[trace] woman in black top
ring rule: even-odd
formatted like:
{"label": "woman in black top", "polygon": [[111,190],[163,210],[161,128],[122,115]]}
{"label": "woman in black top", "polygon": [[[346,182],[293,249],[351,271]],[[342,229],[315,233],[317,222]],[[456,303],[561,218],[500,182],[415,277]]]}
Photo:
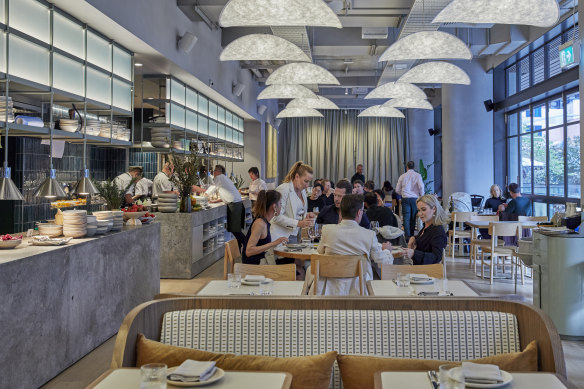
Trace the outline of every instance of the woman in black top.
{"label": "woman in black top", "polygon": [[322,198],[323,186],[320,184],[314,184],[311,195],[307,200],[307,212],[313,212],[314,208],[317,207],[319,208],[319,213],[323,209],[325,205],[325,201],[323,197]]}
{"label": "woman in black top", "polygon": [[287,237],[282,237],[272,242],[271,237],[269,220],[280,212],[280,193],[275,190],[263,191],[259,192],[253,209],[255,217],[254,221],[249,229],[243,245],[242,254],[242,263],[247,264],[260,264],[261,259],[265,257],[265,252],[269,249],[287,241]]}
{"label": "woman in black top", "polygon": [[494,212],[498,211],[499,204],[500,205],[506,202],[502,199],[501,195],[501,191],[500,187],[496,184],[495,184],[490,187],[490,191],[491,197],[485,201],[484,209],[490,209]]}
{"label": "woman in black top", "polygon": [[424,225],[424,227],[417,236],[410,238],[405,254],[412,259],[414,265],[422,265],[440,263],[442,259],[443,251],[447,244],[447,236],[443,226],[449,222],[449,217],[443,209],[434,195],[423,195],[417,201],[418,214]]}

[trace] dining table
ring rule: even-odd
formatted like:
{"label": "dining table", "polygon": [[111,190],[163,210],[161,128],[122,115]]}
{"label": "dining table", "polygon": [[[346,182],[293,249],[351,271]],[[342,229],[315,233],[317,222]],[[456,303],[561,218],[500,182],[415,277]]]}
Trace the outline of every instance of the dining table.
{"label": "dining table", "polygon": [[[374,389],[390,389],[413,388],[433,388],[426,371],[420,372],[386,371],[384,372],[377,372],[374,377]],[[534,388],[541,389],[567,389],[567,387],[557,375],[551,373],[541,372],[536,372],[532,373],[511,373],[512,381],[503,387],[506,389],[530,389]],[[483,388],[488,386],[479,386]]]}
{"label": "dining table", "polygon": [[[210,280],[197,292],[197,296],[215,296],[238,295],[259,295],[259,285],[246,285],[242,283],[239,288],[230,288],[228,280]],[[298,296],[302,295],[304,281],[274,281],[272,295],[277,296]]]}
{"label": "dining table", "polygon": [[[218,389],[262,388],[268,389],[289,389],[293,378],[290,373],[283,372],[251,371],[226,371],[224,377],[218,381],[203,387]],[[89,389],[107,389],[136,388],[140,388],[140,369],[136,368],[120,368],[118,369],[111,369],[107,371],[98,378],[87,387]],[[167,389],[180,387],[170,384],[167,385]]]}
{"label": "dining table", "polygon": [[310,260],[312,254],[317,254],[317,249],[318,243],[309,243],[305,248],[297,249],[287,248],[284,244],[276,246],[273,250],[274,254],[281,257],[302,260]]}
{"label": "dining table", "polygon": [[370,296],[385,297],[477,297],[480,295],[472,289],[468,284],[460,280],[450,280],[434,279],[433,283],[429,284],[412,284],[408,287],[399,287],[395,280],[371,280],[367,282],[367,288]]}

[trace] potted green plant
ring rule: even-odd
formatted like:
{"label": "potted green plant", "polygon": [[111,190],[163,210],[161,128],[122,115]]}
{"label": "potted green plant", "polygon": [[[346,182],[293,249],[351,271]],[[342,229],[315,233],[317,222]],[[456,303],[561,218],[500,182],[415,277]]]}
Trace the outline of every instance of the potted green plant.
{"label": "potted green plant", "polygon": [[126,188],[120,190],[116,183],[115,179],[106,180],[102,182],[96,182],[95,184],[99,192],[99,196],[105,200],[106,204],[106,208],[109,210],[118,210],[121,208],[125,194],[131,186],[137,182],[138,178],[133,178]]}
{"label": "potted green plant", "polygon": [[167,161],[174,165],[174,173],[170,178],[181,195],[180,212],[188,213],[192,212],[192,208],[190,195],[192,191],[192,186],[198,184],[199,178],[198,173],[202,163],[202,159],[195,154],[189,156],[185,155],[179,155],[173,152],[171,156],[167,156]]}
{"label": "potted green plant", "polygon": [[433,180],[427,180],[428,176],[427,168],[428,169],[436,162],[433,162],[427,165],[424,165],[423,159],[419,159],[419,172],[422,177],[424,184],[424,193],[429,195],[432,191],[430,186],[433,182]]}

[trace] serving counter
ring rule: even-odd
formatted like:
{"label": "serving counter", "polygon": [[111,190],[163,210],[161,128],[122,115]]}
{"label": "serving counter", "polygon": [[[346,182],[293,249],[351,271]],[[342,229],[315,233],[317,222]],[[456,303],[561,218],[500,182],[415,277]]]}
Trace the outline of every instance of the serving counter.
{"label": "serving counter", "polygon": [[134,227],[125,227],[120,231],[90,238],[76,239],[63,246],[29,246],[26,241],[13,250],[0,250],[0,336],[2,343],[0,350],[1,381],[0,388],[28,388],[39,387],[98,346],[117,332],[126,314],[133,308],[141,303],[152,299],[159,291],[160,225],[153,224]]}
{"label": "serving counter", "polygon": [[[161,225],[160,269],[161,278],[170,278],[191,279],[224,256],[224,243],[233,236],[225,230],[225,226],[227,219],[227,206],[223,203],[216,204],[209,204],[210,208],[190,213],[156,213],[156,222]],[[251,216],[251,201],[244,197],[243,202],[246,212],[246,219],[249,223]]]}

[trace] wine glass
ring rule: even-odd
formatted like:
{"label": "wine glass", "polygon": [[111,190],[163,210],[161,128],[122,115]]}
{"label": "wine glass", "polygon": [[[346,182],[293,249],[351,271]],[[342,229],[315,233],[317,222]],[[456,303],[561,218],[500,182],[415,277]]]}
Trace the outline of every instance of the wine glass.
{"label": "wine glass", "polygon": [[313,211],[312,211],[316,218],[318,216],[319,212],[319,207],[313,207]]}

